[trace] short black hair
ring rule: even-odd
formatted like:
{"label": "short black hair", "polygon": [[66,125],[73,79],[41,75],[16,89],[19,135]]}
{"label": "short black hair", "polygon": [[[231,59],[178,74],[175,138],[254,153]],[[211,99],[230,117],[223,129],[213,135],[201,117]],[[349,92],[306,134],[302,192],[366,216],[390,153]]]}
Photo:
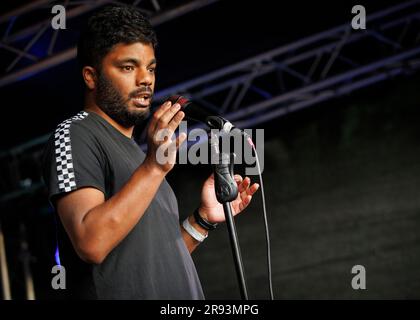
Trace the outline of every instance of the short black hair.
{"label": "short black hair", "polygon": [[129,44],[139,42],[146,44],[151,44],[155,50],[157,43],[157,39],[154,31],[148,18],[136,8],[123,5],[108,5],[91,15],[81,32],[79,39],[77,51],[77,57],[81,67],[90,66],[100,69],[102,60],[105,56],[116,45],[120,43]]}

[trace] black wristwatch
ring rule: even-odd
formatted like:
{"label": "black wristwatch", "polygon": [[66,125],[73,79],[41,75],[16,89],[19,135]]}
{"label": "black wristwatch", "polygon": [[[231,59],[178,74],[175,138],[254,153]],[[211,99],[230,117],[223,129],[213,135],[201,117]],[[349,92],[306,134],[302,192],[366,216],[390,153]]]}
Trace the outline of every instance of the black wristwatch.
{"label": "black wristwatch", "polygon": [[197,224],[208,231],[214,230],[217,226],[219,224],[215,223],[214,224],[209,222],[200,216],[202,215],[199,214],[198,207],[194,212],[194,217]]}

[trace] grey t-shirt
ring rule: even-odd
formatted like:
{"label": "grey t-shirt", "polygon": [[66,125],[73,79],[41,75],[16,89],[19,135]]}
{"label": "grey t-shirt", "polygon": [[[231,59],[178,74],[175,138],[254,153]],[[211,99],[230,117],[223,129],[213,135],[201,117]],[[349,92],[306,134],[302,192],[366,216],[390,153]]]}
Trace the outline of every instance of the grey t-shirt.
{"label": "grey t-shirt", "polygon": [[[68,287],[74,298],[111,299],[204,299],[200,282],[194,264],[181,235],[177,200],[169,184],[164,179],[154,198],[142,217],[126,237],[114,248],[100,265],[90,265],[77,258],[67,238],[59,241],[61,252],[61,263],[66,269]],[[126,137],[100,116],[92,112],[81,111],[75,116],[60,124],[46,146],[44,156],[44,179],[47,185],[50,198],[53,204],[56,197],[83,187],[93,187],[103,192],[107,200],[120,190],[136,169],[145,160],[145,154],[134,140]]]}

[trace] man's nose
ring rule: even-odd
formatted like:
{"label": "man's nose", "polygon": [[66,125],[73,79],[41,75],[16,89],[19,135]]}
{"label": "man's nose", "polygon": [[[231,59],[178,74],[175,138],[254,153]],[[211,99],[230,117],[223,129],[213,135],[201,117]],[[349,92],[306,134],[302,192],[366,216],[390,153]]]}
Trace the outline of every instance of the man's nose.
{"label": "man's nose", "polygon": [[153,75],[147,70],[139,70],[138,74],[137,72],[136,85],[139,86],[151,86],[153,83]]}

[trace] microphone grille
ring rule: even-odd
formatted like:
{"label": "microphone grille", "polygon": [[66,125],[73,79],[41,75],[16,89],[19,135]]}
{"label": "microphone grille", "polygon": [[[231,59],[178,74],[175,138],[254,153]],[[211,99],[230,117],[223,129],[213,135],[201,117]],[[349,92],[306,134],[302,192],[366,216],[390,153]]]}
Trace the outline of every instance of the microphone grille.
{"label": "microphone grille", "polygon": [[168,100],[171,101],[172,105],[176,103],[180,104],[181,108],[184,109],[191,103],[188,99],[180,95],[173,95],[169,97]]}

